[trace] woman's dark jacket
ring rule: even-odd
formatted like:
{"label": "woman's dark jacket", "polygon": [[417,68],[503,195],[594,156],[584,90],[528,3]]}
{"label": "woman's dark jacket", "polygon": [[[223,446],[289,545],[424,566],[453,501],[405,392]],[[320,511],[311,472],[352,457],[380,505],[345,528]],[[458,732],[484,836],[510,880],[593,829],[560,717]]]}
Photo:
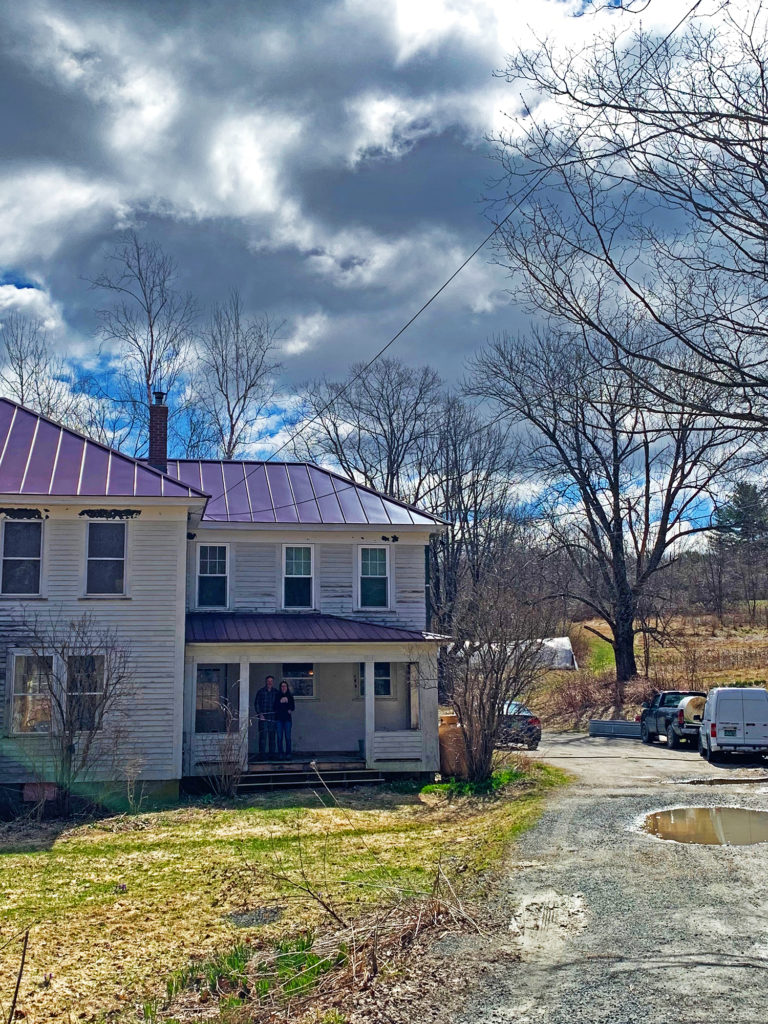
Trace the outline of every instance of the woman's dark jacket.
{"label": "woman's dark jacket", "polygon": [[[275,701],[275,711],[274,716],[276,721],[280,722],[291,721],[291,714],[295,709],[295,702],[292,694],[283,694],[278,692]],[[281,703],[281,697],[287,697],[287,703]]]}

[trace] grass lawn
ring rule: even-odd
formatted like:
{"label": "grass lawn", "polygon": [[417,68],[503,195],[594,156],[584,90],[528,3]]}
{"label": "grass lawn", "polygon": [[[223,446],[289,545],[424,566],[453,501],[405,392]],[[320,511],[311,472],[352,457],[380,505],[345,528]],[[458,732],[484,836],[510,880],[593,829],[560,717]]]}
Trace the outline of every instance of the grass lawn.
{"label": "grass lawn", "polygon": [[291,889],[267,872],[295,873],[302,861],[310,878],[328,874],[327,885],[343,881],[356,895],[358,908],[365,910],[387,884],[417,888],[427,884],[438,860],[462,869],[462,879],[496,862],[508,841],[536,820],[545,792],[565,779],[556,769],[534,765],[522,779],[494,798],[447,800],[444,793],[420,793],[417,788],[360,789],[336,793],[341,806],[324,806],[312,792],[280,793],[222,805],[190,804],[160,812],[118,816],[84,824],[49,823],[0,825],[0,955],[0,1019],[10,1000],[20,953],[18,941],[5,945],[20,930],[31,927],[28,958],[19,1003],[27,1024],[49,1021],[142,1020],[142,1003],[164,993],[168,975],[190,962],[254,937],[280,938],[321,922],[320,910],[291,898]]}

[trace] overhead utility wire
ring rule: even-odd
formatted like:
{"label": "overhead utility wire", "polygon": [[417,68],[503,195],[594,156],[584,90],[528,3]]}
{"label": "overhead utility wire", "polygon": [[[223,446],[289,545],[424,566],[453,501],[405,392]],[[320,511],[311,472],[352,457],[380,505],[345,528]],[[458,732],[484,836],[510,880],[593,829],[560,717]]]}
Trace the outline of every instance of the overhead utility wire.
{"label": "overhead utility wire", "polygon": [[[367,371],[405,332],[442,293],[511,218],[551,172],[564,166],[564,159],[585,134],[596,122],[601,114],[599,110],[568,145],[557,161],[537,173],[533,182],[500,222],[492,229],[459,266],[410,318],[327,403],[263,461],[259,465],[272,460],[298,437],[300,433],[319,419],[333,404],[340,397],[354,385]],[[649,62],[701,5],[704,0],[696,0],[691,7],[649,54],[644,63]],[[624,85],[629,85],[641,71],[639,65]],[[208,500],[215,501],[224,495],[223,491]],[[621,94],[616,93],[614,100]],[[239,480],[235,487],[240,485]]]}

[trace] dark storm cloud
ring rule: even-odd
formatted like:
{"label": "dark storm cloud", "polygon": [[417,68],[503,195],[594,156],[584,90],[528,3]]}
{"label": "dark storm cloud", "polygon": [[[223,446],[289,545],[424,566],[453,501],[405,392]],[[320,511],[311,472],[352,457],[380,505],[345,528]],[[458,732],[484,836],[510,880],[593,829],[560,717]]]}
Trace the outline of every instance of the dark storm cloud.
{"label": "dark storm cloud", "polygon": [[[159,240],[177,259],[184,284],[206,305],[239,286],[249,307],[284,321],[286,386],[318,373],[343,374],[351,360],[366,358],[445,280],[488,229],[480,200],[494,171],[485,137],[499,122],[499,111],[516,103],[512,90],[490,77],[530,16],[555,32],[572,32],[574,0],[541,0],[533,12],[523,0],[455,0],[240,3],[68,3],[0,4],[4,52],[0,73],[4,165],[0,177],[0,267],[40,286],[25,308],[38,310],[81,353],[93,346],[95,296],[84,280],[96,276],[105,254],[128,226]],[[393,350],[405,359],[432,362],[450,377],[459,374],[465,353],[497,330],[515,327],[521,314],[508,300],[504,271],[480,257]],[[0,311],[20,299],[10,283],[0,287]]]}

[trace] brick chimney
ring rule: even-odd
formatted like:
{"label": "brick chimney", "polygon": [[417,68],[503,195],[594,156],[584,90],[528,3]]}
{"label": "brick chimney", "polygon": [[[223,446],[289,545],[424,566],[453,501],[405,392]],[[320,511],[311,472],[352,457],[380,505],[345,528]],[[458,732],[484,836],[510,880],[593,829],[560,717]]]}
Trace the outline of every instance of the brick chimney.
{"label": "brick chimney", "polygon": [[167,435],[168,407],[165,403],[166,392],[156,391],[154,395],[154,401],[149,410],[149,446],[148,463],[155,468],[167,473]]}

